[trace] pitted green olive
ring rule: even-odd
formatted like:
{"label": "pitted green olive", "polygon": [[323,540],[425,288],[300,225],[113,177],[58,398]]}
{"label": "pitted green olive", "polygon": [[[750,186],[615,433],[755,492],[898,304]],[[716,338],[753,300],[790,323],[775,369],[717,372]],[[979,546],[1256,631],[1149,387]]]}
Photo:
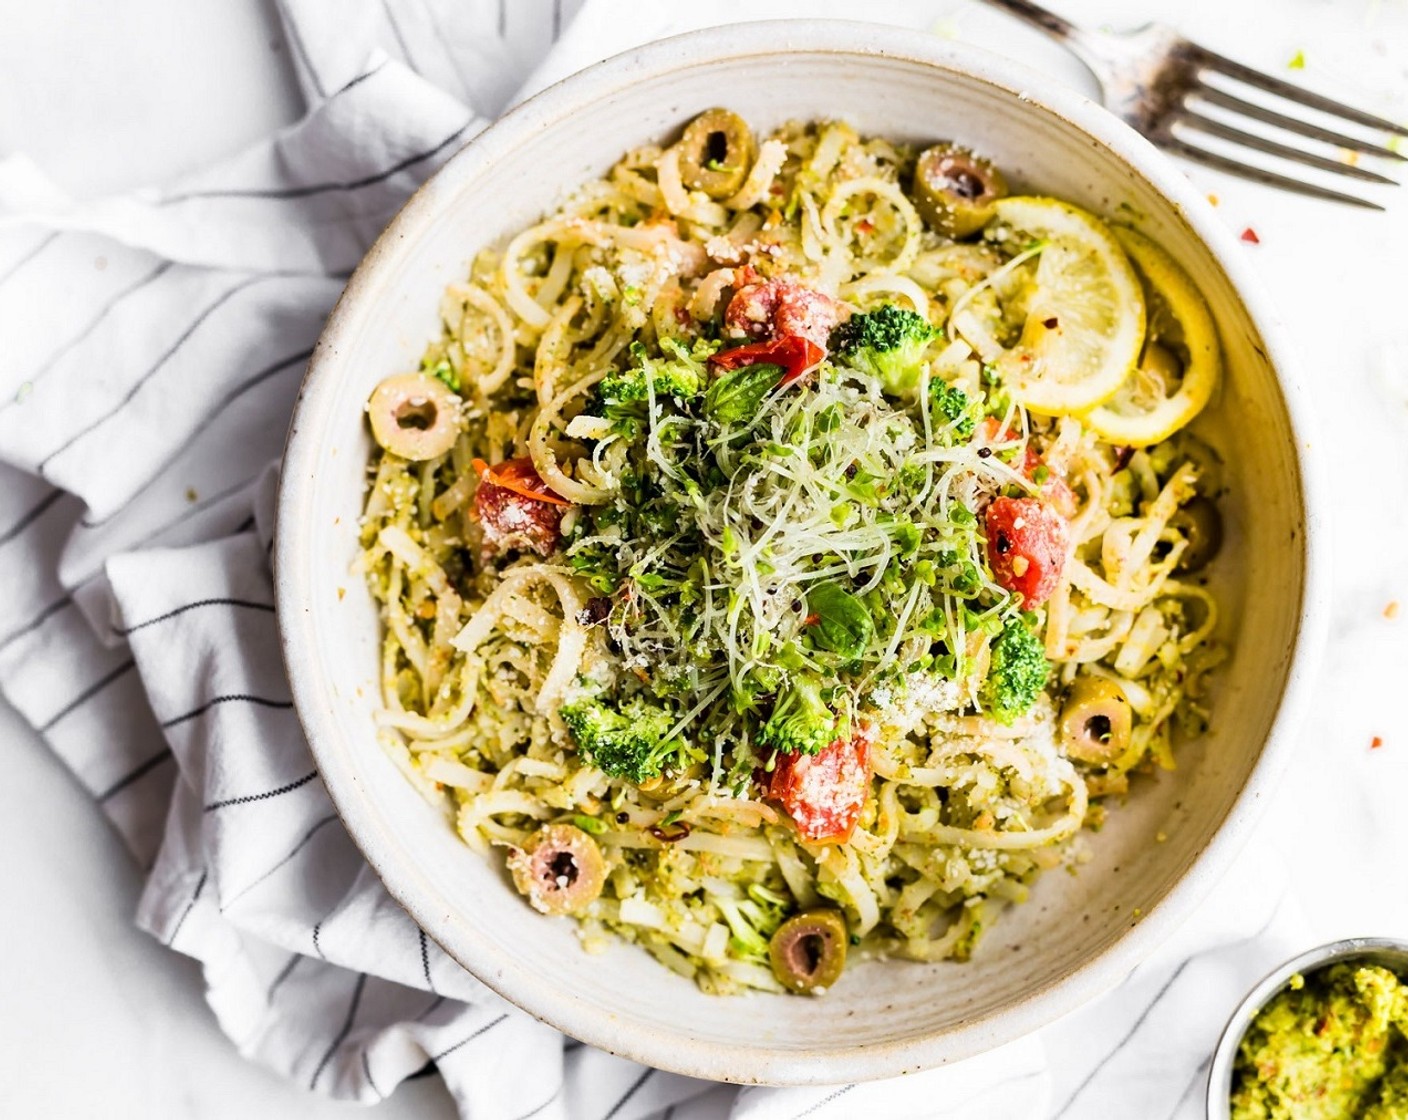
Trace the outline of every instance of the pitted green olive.
{"label": "pitted green olive", "polygon": [[393,454],[412,461],[423,461],[443,455],[453,447],[460,432],[460,399],[440,381],[422,372],[412,372],[388,377],[375,387],[366,407],[373,435],[380,445]]}
{"label": "pitted green olive", "polygon": [[1081,762],[1100,764],[1111,762],[1129,748],[1132,729],[1132,709],[1126,696],[1118,684],[1104,677],[1080,675],[1071,685],[1060,715],[1058,730],[1061,746],[1067,756]]}
{"label": "pitted green olive", "polygon": [[680,172],[683,183],[689,190],[699,190],[716,200],[729,197],[741,188],[756,158],[756,148],[751,129],[737,114],[725,109],[709,109],[686,125],[680,144]]}
{"label": "pitted green olive", "polygon": [[792,991],[799,993],[820,993],[835,983],[844,971],[848,939],[848,932],[844,918],[838,910],[818,908],[801,912],[782,923],[770,939],[769,954],[773,972],[778,981]]}
{"label": "pitted green olive", "polygon": [[1223,536],[1222,519],[1215,502],[1200,495],[1193,498],[1177,511],[1170,520],[1170,525],[1180,531],[1185,537],[1187,544],[1178,562],[1177,569],[1180,573],[1198,572],[1214,559],[1220,550]]}
{"label": "pitted green olive", "polygon": [[586,832],[567,823],[546,826],[533,835],[522,848],[512,849],[507,862],[516,887],[536,909],[545,914],[579,913],[600,895],[605,881],[606,865],[598,845]]}
{"label": "pitted green olive", "polygon": [[974,235],[990,222],[994,213],[993,204],[1008,193],[1005,179],[992,163],[961,147],[943,142],[920,153],[915,167],[912,191],[916,207],[932,229],[947,236],[960,239]]}

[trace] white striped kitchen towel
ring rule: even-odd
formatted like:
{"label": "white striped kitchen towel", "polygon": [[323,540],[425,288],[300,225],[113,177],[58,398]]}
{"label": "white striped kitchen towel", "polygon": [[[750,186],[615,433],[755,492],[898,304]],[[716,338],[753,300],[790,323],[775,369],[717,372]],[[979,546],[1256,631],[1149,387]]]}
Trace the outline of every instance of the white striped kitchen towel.
{"label": "white striped kitchen towel", "polygon": [[[303,120],[248,153],[175,184],[77,207],[19,155],[0,163],[0,582],[0,688],[74,770],[149,874],[137,921],[157,938],[202,962],[210,1006],[240,1051],[323,1094],[372,1103],[433,1061],[466,1116],[477,1120],[794,1119],[861,1116],[1034,1118],[1193,1115],[1200,1062],[1237,989],[1275,954],[1268,948],[1191,953],[1236,943],[1275,910],[1275,878],[1254,874],[1204,923],[1139,972],[1121,993],[1045,1034],[950,1068],[878,1085],[739,1092],[648,1070],[567,1040],[502,1002],[452,961],[390,900],[337,821],[298,729],[278,649],[269,567],[276,461],[305,360],[349,270],[408,194],[507,102],[532,70],[538,84],[643,38],[683,27],[675,7],[630,0],[581,0],[281,0],[281,15],[309,108]],[[953,5],[896,0],[867,14],[922,29]],[[845,14],[839,2],[749,4],[747,15]],[[735,4],[694,5],[695,23],[729,19]]]}

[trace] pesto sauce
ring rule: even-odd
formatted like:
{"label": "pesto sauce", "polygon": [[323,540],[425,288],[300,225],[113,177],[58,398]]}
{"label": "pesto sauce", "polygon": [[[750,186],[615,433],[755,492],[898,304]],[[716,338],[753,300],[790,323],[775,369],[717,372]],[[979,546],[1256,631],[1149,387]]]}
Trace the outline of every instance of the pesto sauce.
{"label": "pesto sauce", "polygon": [[1242,1039],[1234,1066],[1231,1105],[1231,1120],[1408,1120],[1408,988],[1396,974],[1380,966],[1340,963],[1304,976],[1297,974],[1258,1014]]}

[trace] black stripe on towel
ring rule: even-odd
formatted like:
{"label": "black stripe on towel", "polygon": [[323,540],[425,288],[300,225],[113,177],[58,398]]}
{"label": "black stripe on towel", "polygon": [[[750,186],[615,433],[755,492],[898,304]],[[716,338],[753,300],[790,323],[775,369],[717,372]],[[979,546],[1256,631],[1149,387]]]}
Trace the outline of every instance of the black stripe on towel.
{"label": "black stripe on towel", "polygon": [[338,819],[335,813],[324,817],[313,825],[290,851],[276,863],[243,888],[232,897],[222,903],[221,910],[226,910],[236,902],[295,858],[316,836],[327,825]]}
{"label": "black stripe on towel", "polygon": [[257,198],[275,200],[297,199],[324,193],[353,191],[385,181],[395,175],[437,155],[456,141],[475,121],[471,119],[435,146],[405,158],[388,169],[360,179],[341,182],[328,182],[288,188],[258,188],[197,191],[165,197],[158,202],[163,205],[203,198]]}
{"label": "black stripe on towel", "polygon": [[49,495],[32,507],[6,530],[0,534],[0,545],[5,544],[17,537],[31,524],[41,516],[64,496],[65,491],[55,488]]}
{"label": "black stripe on towel", "polygon": [[182,347],[202,324],[223,305],[241,291],[264,280],[269,280],[271,276],[257,275],[245,278],[224,292],[192,321],[169,349],[131,386],[116,406],[97,418],[69,437],[66,441],[40,461],[36,470],[42,475],[47,464],[94,430],[121,412],[140,390]]}
{"label": "black stripe on towel", "polygon": [[274,613],[275,607],[271,604],[243,599],[222,597],[194,601],[152,618],[125,628],[113,627],[113,632],[121,636],[127,636],[141,630],[179,616],[191,610],[211,606],[230,606]]}
{"label": "black stripe on towel", "polygon": [[60,236],[60,230],[51,233],[17,261],[0,279],[0,286],[2,286],[15,275],[28,263],[37,257],[55,240]]}
{"label": "black stripe on towel", "polygon": [[[31,386],[41,380],[61,358],[88,338],[114,308],[129,296],[149,285],[172,268],[173,264],[168,261],[160,264],[154,270],[112,297],[95,313],[86,326],[51,355],[29,381]],[[16,405],[19,401],[12,399],[0,404],[0,411]]]}
{"label": "black stripe on towel", "polygon": [[344,1023],[316,1068],[309,1083],[310,1090],[315,1088],[323,1072],[338,1048],[350,1034],[366,983],[367,973],[360,973],[353,992]]}
{"label": "black stripe on towel", "polygon": [[135,662],[130,659],[115,668],[88,687],[38,729],[42,733],[48,732],[58,723],[90,700],[110,684],[135,667]]}
{"label": "black stripe on towel", "polygon": [[509,1015],[505,1013],[498,1018],[477,1029],[467,1037],[434,1055],[431,1059],[432,1062],[437,1062],[493,1029],[508,1019]]}
{"label": "black stripe on towel", "polygon": [[96,799],[101,805],[118,793],[130,786],[164,763],[173,760],[173,755],[169,748],[165,748],[157,754],[146,760],[106,789],[96,795]]}
{"label": "black stripe on towel", "polygon": [[632,1099],[645,1083],[656,1071],[652,1068],[647,1068],[628,1089],[625,1093],[602,1118],[602,1120],[613,1120],[627,1103]]}
{"label": "black stripe on towel", "polygon": [[212,802],[204,806],[204,812],[210,812],[232,806],[257,802],[279,797],[284,794],[296,790],[312,781],[318,776],[316,770],[295,781],[277,789],[258,794],[249,795]]}
{"label": "black stripe on towel", "polygon": [[168,947],[173,946],[177,936],[201,895],[208,879],[208,869],[202,874],[188,903],[177,922],[166,943]]}
{"label": "black stripe on towel", "polygon": [[813,1114],[840,1097],[856,1088],[856,1084],[849,1084],[838,1089],[800,1113],[796,1114],[795,1120],[799,1120],[803,1117]]}
{"label": "black stripe on towel", "polygon": [[160,724],[163,729],[169,729],[199,717],[214,707],[227,703],[236,702],[249,703],[272,709],[281,710],[290,709],[294,705],[289,701],[272,700],[245,694],[229,694],[215,697],[193,710],[182,715],[165,721]]}

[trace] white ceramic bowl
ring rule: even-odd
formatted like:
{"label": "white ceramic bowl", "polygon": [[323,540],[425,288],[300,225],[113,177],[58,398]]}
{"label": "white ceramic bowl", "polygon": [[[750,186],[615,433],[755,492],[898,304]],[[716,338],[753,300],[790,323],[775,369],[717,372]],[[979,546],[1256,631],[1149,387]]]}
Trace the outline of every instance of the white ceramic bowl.
{"label": "white ceramic bowl", "polygon": [[[279,616],[295,700],[320,770],[346,826],[395,897],[454,958],[506,998],[578,1039],[664,1069],[737,1082],[830,1083],[897,1075],[971,1055],[1027,1033],[1114,985],[1193,909],[1236,851],[1287,756],[1320,625],[1317,508],[1306,455],[1305,406],[1278,330],[1234,242],[1187,179],[1150,145],[1094,104],[991,57],[923,35],[860,23],[800,22],[736,25],[664,41],[599,64],[533,98],[469,144],[420,190],[377,242],[353,277],[317,348],[295,414],[284,464],[276,549]],[[1217,315],[1230,373],[1212,426],[1232,454],[1226,559],[1220,566],[1237,653],[1222,675],[1213,732],[1180,750],[1178,771],[1146,782],[1092,842],[1095,859],[1077,875],[1051,874],[993,929],[970,964],[862,964],[820,1001],[781,996],[707,997],[629,945],[595,957],[581,951],[570,922],[544,919],[522,903],[498,867],[472,853],[381,753],[373,732],[379,638],[375,607],[347,571],[354,557],[368,448],[362,406],[378,379],[413,366],[435,330],[441,289],[463,275],[474,252],[531,222],[634,145],[667,137],[696,112],[724,103],[762,129],[792,118],[843,117],[863,131],[916,142],[953,137],[992,156],[1014,183],[1139,223],[1197,278]]]}

